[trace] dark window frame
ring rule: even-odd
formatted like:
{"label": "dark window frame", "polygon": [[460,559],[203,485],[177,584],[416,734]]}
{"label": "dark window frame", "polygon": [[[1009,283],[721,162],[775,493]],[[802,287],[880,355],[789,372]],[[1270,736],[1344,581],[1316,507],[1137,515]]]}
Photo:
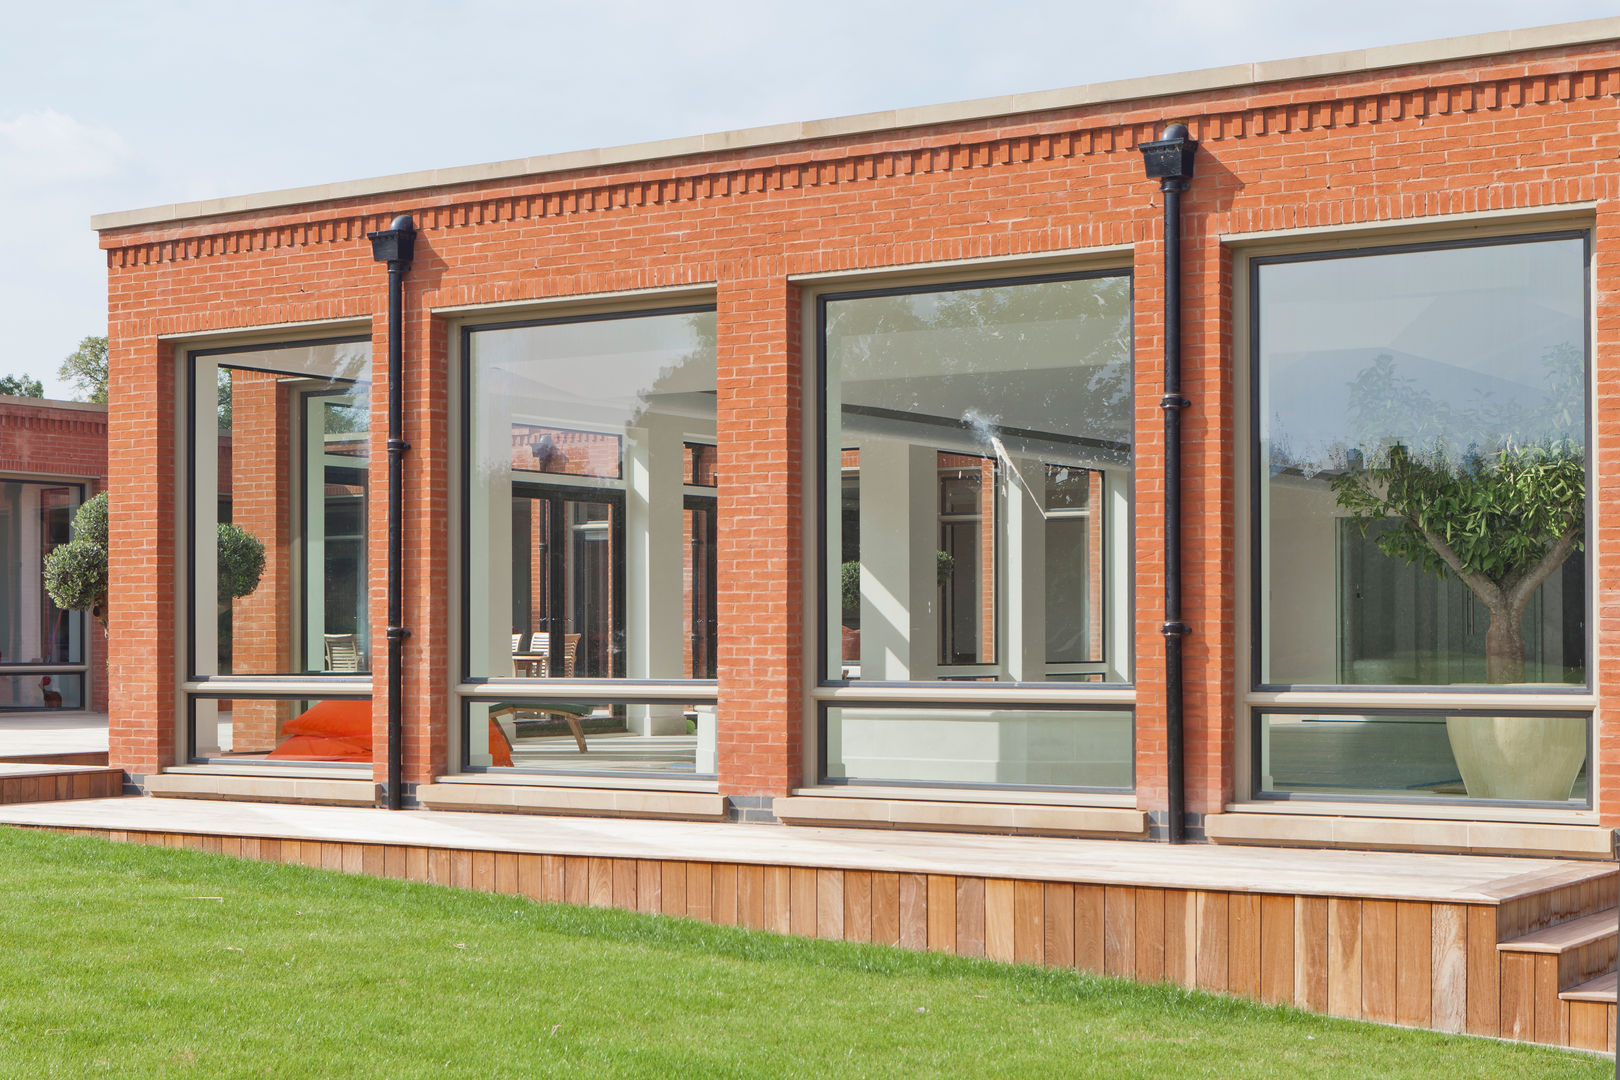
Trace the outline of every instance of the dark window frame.
{"label": "dark window frame", "polygon": [[[1594,429],[1591,381],[1594,360],[1592,337],[1593,304],[1592,281],[1593,236],[1589,228],[1572,228],[1513,234],[1464,237],[1421,242],[1371,245],[1257,256],[1248,261],[1248,419],[1244,433],[1249,459],[1248,496],[1249,563],[1248,630],[1250,665],[1246,675],[1249,693],[1271,693],[1298,690],[1325,693],[1492,693],[1510,697],[1551,694],[1581,695],[1593,693],[1593,663],[1595,655],[1595,591],[1591,577],[1594,529],[1591,515]],[[1585,682],[1579,686],[1494,686],[1490,684],[1415,684],[1390,687],[1373,685],[1266,683],[1261,680],[1262,661],[1267,642],[1261,637],[1263,598],[1261,594],[1262,568],[1260,493],[1264,480],[1259,441],[1261,332],[1260,323],[1260,272],[1264,266],[1427,252],[1576,240],[1583,242],[1584,323],[1583,352],[1584,457],[1588,488],[1583,555],[1586,570],[1585,621]],[[1251,730],[1258,742],[1258,718],[1251,718]]]}
{"label": "dark window frame", "polygon": [[[459,484],[459,599],[456,612],[460,639],[457,676],[461,684],[468,685],[517,683],[502,676],[481,676],[472,674],[471,651],[471,538],[473,378],[472,337],[477,332],[691,314],[717,314],[717,305],[710,301],[471,323],[459,327],[458,387],[460,400],[456,411],[460,429],[456,445],[461,459],[456,474]],[[694,698],[708,702],[716,698],[716,680],[633,680],[615,677],[614,682],[629,689],[637,685],[691,685]],[[589,487],[590,491],[616,491],[623,500],[623,479]],[[570,696],[582,700],[593,700],[595,695],[570,690]],[[463,708],[458,721],[465,737],[468,712]],[[466,741],[463,737],[462,761],[465,769]],[[513,699],[523,696],[514,684]]]}
{"label": "dark window frame", "polygon": [[[294,338],[254,344],[218,346],[185,351],[182,385],[185,398],[185,446],[184,571],[186,586],[181,592],[185,605],[184,620],[185,650],[181,668],[185,673],[184,682],[208,683],[231,679],[272,680],[304,680],[330,677],[334,674],[349,676],[353,673],[283,673],[260,675],[202,675],[197,670],[197,635],[195,595],[198,587],[195,549],[197,497],[197,360],[212,356],[236,355],[332,345],[373,343],[370,333],[316,338]],[[244,364],[230,364],[231,368],[286,375],[285,370]],[[189,747],[191,712],[187,707],[187,741]],[[290,496],[302,501],[304,495],[300,479],[300,490]],[[217,490],[209,496],[217,503]],[[373,464],[368,458],[368,472]]]}
{"label": "dark window frame", "polygon": [[[816,606],[814,658],[817,687],[832,688],[855,685],[891,689],[901,695],[905,690],[959,686],[960,679],[891,681],[832,679],[828,643],[831,632],[828,619],[831,584],[828,579],[828,529],[831,518],[829,469],[827,307],[830,302],[930,293],[953,292],[1111,278],[1124,278],[1129,290],[1133,330],[1129,344],[1133,404],[1135,400],[1134,270],[1130,266],[1062,272],[1023,274],[822,292],[815,295],[814,441],[815,463],[811,481],[814,485],[814,602]],[[1118,690],[1136,687],[1137,660],[1134,637],[1124,644],[1131,678],[1123,682],[1092,682],[1055,679],[1034,683],[997,683],[1013,694],[1006,707],[1015,707],[1017,688]],[[1133,409],[1131,432],[1132,468],[1131,491],[1135,496],[1136,423]],[[1136,615],[1134,580],[1124,585],[1133,625]],[[997,546],[994,582],[999,592],[1005,553]],[[1136,531],[1133,525],[1126,557],[1133,568]],[[996,633],[997,657],[1002,656],[998,604]],[[824,761],[817,767],[821,782],[826,783]],[[824,739],[824,719],[817,724]]]}

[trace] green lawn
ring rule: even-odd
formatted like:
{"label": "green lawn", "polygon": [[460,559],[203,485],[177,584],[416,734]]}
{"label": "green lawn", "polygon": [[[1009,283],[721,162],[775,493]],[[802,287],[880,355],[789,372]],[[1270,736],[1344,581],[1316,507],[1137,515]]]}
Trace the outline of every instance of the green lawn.
{"label": "green lawn", "polygon": [[0,828],[0,888],[6,911],[0,935],[0,1077],[684,1077],[1210,1077],[1595,1078],[1613,1075],[1605,1060],[1536,1048],[1338,1021],[1175,989],[875,947],[819,942],[612,911],[541,905],[513,898],[162,849]]}

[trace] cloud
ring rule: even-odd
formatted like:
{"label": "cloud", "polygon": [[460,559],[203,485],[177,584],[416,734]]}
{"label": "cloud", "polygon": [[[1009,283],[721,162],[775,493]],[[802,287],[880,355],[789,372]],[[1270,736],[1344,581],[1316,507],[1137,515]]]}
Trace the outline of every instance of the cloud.
{"label": "cloud", "polygon": [[129,164],[134,154],[123,137],[113,130],[89,125],[49,108],[0,121],[0,189],[18,193],[45,190],[64,184],[97,181],[114,175]]}

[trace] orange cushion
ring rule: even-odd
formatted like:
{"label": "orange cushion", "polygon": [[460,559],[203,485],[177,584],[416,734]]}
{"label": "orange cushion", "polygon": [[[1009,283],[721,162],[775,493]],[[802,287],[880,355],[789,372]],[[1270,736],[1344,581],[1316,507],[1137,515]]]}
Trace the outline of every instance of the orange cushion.
{"label": "orange cushion", "polygon": [[495,720],[491,719],[489,723],[489,749],[493,767],[512,767],[513,763],[510,744],[504,732]]}
{"label": "orange cushion", "polygon": [[369,762],[372,758],[371,748],[351,740],[314,735],[294,735],[276,747],[267,757],[288,760],[337,761]]}
{"label": "orange cushion", "polygon": [[372,745],[372,703],[367,700],[330,699],[319,702],[283,726],[283,734],[295,736],[325,736],[356,741],[368,748]]}

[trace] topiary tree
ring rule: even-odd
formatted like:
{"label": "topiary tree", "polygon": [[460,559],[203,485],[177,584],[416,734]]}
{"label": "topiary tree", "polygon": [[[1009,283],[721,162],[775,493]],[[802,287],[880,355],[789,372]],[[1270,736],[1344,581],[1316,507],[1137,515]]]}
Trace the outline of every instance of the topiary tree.
{"label": "topiary tree", "polygon": [[[57,607],[64,610],[89,610],[106,626],[107,618],[106,604],[108,584],[108,493],[104,492],[85,502],[74,515],[72,540],[53,549],[44,559],[44,586]],[[228,523],[218,524],[218,559],[219,603],[223,605],[255,591],[265,568],[264,544],[242,527]]]}
{"label": "topiary tree", "polygon": [[263,543],[242,527],[231,523],[219,523],[217,527],[218,539],[218,602],[223,608],[235,599],[252,593],[257,587],[265,567],[265,555]]}

